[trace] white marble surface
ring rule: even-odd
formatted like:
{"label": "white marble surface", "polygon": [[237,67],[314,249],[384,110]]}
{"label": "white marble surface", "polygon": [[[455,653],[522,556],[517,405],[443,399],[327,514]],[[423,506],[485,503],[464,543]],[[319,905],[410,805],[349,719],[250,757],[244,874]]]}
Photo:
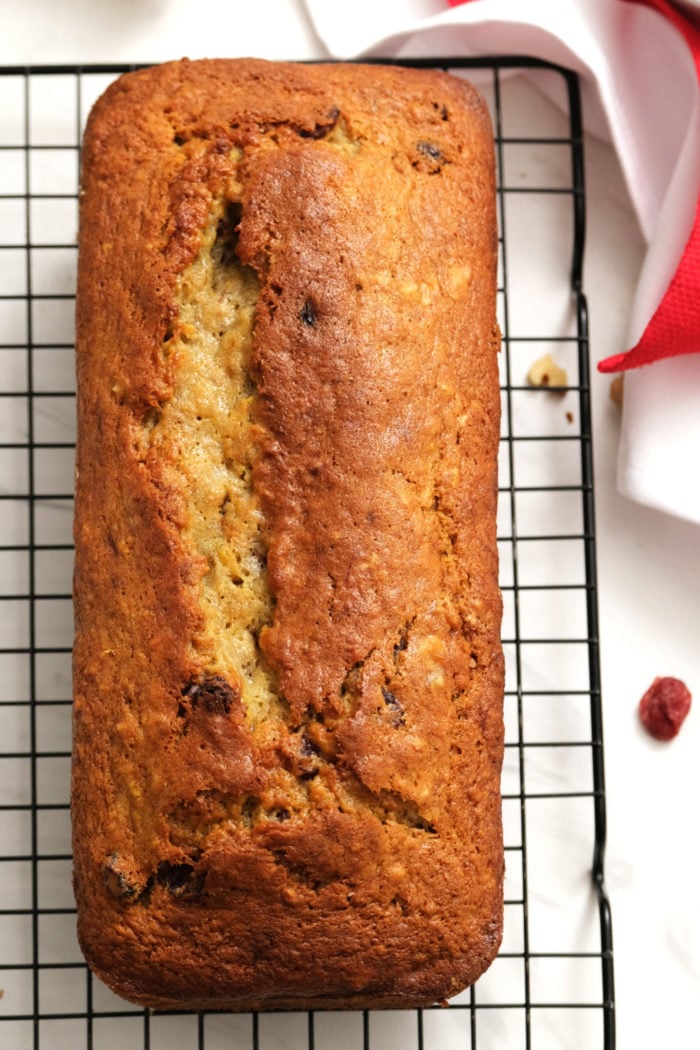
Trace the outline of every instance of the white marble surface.
{"label": "white marble surface", "polygon": [[[700,798],[700,698],[680,737],[670,745],[656,745],[637,726],[637,700],[655,676],[666,673],[685,679],[691,691],[700,692],[700,534],[695,527],[634,504],[618,496],[614,479],[620,416],[608,399],[609,379],[592,375],[600,613],[608,819],[607,883],[613,906],[618,1039],[619,1047],[691,1046],[700,1028],[700,909],[697,892],[697,803]],[[206,0],[112,0],[101,3],[37,0],[21,5],[4,2],[0,65],[31,63],[157,61],[183,54],[309,58],[324,54],[300,2],[271,0],[242,8]],[[598,360],[620,349],[644,247],[613,155],[607,143],[586,139],[588,227],[585,280],[590,309],[592,357]],[[576,853],[586,847],[586,830],[561,849],[562,830],[544,818],[528,828],[533,865],[560,865],[576,890],[587,860]],[[261,1046],[306,1046],[303,1020],[265,1020]],[[567,1039],[536,1030],[533,1047],[565,1046],[585,1050],[602,1044],[577,1016]],[[413,1044],[400,1033],[413,1022],[394,1014],[374,1019],[372,1048]],[[566,979],[557,969],[543,965],[533,967],[538,998],[555,1001]],[[210,1022],[206,1045],[211,1050],[240,1033],[243,1046],[249,1038],[245,1020]],[[152,1045],[192,1046],[187,1022],[161,1021]],[[324,1019],[317,1033],[317,1045],[357,1046],[356,1020],[332,1032]],[[566,902],[535,898],[532,906],[549,930],[568,921]],[[524,157],[521,170],[555,180],[562,161],[551,152]],[[448,1014],[430,1015],[427,1048],[454,1045]],[[517,118],[528,121],[548,104],[528,87],[513,102]],[[526,315],[551,308],[552,290],[547,286],[546,304],[514,287],[512,309]],[[497,1021],[478,1045],[519,1047],[519,1035]],[[26,567],[20,559],[3,558],[3,593],[22,585]],[[50,441],[71,427],[55,406],[48,403],[41,420]],[[21,872],[3,892],[2,909],[20,908],[28,899]],[[74,952],[69,925],[57,920],[46,952]],[[68,583],[68,566],[55,556],[41,569],[59,590]],[[5,762],[0,803],[24,797]],[[65,722],[49,711],[41,731],[49,741],[65,733]],[[12,974],[5,972],[0,1013],[28,992],[19,990],[13,1001]],[[58,904],[65,903],[66,870],[53,869],[52,891]],[[46,511],[45,530],[55,537],[67,528],[59,512]],[[60,817],[41,833],[48,844],[65,836]],[[579,916],[583,949],[593,934],[589,912]],[[545,609],[532,609],[531,637],[552,613]],[[66,484],[60,470],[48,463],[46,483]],[[525,197],[517,222],[538,222]],[[71,991],[56,984],[45,994],[58,1000]],[[65,1035],[52,1038],[48,1028],[42,1046],[59,1047]],[[114,1044],[97,1028],[96,1046],[101,1050]],[[2,645],[10,646],[13,627],[4,625]],[[511,260],[522,266],[524,284],[530,259]],[[65,620],[51,639],[61,644]],[[3,281],[13,281],[11,268],[2,272]],[[64,367],[65,359],[54,359],[51,368]],[[573,775],[569,766],[559,771],[564,779]],[[0,1043],[10,1029],[0,1024]],[[70,260],[66,260],[66,282],[70,282]],[[10,727],[20,740],[24,728]],[[46,319],[54,331],[59,319]],[[13,484],[5,473],[0,484]]]}

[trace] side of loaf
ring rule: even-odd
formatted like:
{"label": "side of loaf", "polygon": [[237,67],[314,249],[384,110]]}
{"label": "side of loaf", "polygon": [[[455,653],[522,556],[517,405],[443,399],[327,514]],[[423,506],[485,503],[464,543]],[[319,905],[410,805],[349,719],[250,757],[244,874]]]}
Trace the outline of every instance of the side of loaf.
{"label": "side of loaf", "polygon": [[79,940],[93,971],[122,996],[157,1009],[245,1009],[415,1007],[447,999],[474,981],[495,957],[501,939],[503,863],[500,799],[503,675],[495,523],[499,409],[495,194],[492,132],[484,104],[470,84],[437,72],[342,64],[311,66],[244,60],[180,61],[123,76],[95,104],[83,148],[77,322],[78,415],[72,817]]}

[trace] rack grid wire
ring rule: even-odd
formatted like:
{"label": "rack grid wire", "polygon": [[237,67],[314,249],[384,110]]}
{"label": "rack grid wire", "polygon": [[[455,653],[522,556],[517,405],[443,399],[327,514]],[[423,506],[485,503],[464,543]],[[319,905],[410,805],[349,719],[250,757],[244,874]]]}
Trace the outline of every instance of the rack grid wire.
{"label": "rack grid wire", "polygon": [[[505,933],[500,955],[479,983],[443,1007],[414,1011],[272,1014],[152,1014],[121,1001],[88,973],[77,944],[72,893],[69,814],[72,509],[74,432],[73,321],[80,135],[91,103],[126,66],[14,67],[0,72],[0,1047],[9,1050],[110,1050],[114,1047],[235,1050],[456,1050],[613,1048],[615,1040],[611,919],[603,878],[605,804],[598,638],[587,314],[582,285],[585,214],[582,120],[577,77],[569,71],[527,58],[419,60],[403,64],[438,66],[476,81],[489,104],[495,128],[500,233],[499,318],[503,335],[499,534],[504,615],[506,750],[502,786],[506,859]],[[566,387],[535,389],[525,379],[532,362],[548,352],[568,371]],[[541,171],[557,172],[543,185]]]}

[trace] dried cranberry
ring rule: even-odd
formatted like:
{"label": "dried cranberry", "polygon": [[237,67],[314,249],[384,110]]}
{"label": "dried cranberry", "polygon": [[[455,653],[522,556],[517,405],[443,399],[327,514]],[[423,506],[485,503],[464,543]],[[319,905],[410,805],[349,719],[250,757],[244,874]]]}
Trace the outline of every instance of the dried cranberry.
{"label": "dried cranberry", "polygon": [[[238,693],[226,679],[219,675],[205,676],[190,682],[181,690],[182,697],[188,700],[192,711],[201,708],[208,714],[221,716],[229,714],[234,704],[239,697]],[[178,703],[178,717],[185,717],[188,709],[184,703]]]}
{"label": "dried cranberry", "polygon": [[381,690],[385,704],[392,713],[392,725],[396,727],[401,726],[405,724],[405,712],[403,706],[393,692],[382,686]]}
{"label": "dried cranberry", "polygon": [[433,143],[426,141],[419,141],[417,144],[418,151],[424,155],[434,160],[440,161],[444,159],[444,156],[441,150]]}
{"label": "dried cranberry", "polygon": [[186,863],[176,864],[165,861],[160,863],[157,869],[156,876],[158,883],[166,888],[171,895],[188,899],[195,898],[202,893],[205,878],[204,873],[197,873],[192,864]]}
{"label": "dried cranberry", "polygon": [[301,128],[298,130],[299,137],[317,140],[322,138],[328,134],[336,125],[340,116],[340,111],[336,106],[328,111],[326,122],[317,123],[313,129]]}
{"label": "dried cranberry", "polygon": [[300,317],[304,324],[310,327],[314,327],[317,322],[317,316],[316,311],[312,302],[307,300],[304,304],[300,312]]}
{"label": "dried cranberry", "polygon": [[641,699],[639,706],[639,716],[646,730],[657,740],[666,741],[676,736],[690,709],[691,703],[691,694],[682,681],[672,677],[657,677]]}

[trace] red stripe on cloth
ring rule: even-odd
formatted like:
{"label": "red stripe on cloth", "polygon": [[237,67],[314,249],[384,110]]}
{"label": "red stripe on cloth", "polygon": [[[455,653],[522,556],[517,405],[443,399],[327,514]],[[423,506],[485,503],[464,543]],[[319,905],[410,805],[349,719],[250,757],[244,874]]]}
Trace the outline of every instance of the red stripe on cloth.
{"label": "red stripe on cloth", "polygon": [[[603,359],[597,366],[600,372],[607,373],[632,369],[665,358],[698,352],[700,348],[700,317],[698,308],[700,304],[700,201],[699,197],[692,229],[677,268],[663,297],[638,343],[628,351]],[[693,56],[697,73],[700,79],[700,31],[666,0],[627,0],[639,3],[656,10],[670,21],[682,34]]]}
{"label": "red stripe on cloth", "polygon": [[[692,230],[675,273],[661,301],[638,343],[627,351],[610,356],[598,364],[598,370],[605,373],[635,368],[661,359],[700,351],[700,202],[699,198]],[[667,0],[626,0],[652,8],[669,20],[683,36],[692,54],[700,81],[700,31]],[[449,7],[456,7],[471,0],[446,0]]]}
{"label": "red stripe on cloth", "polygon": [[682,14],[679,10],[666,0],[628,0],[656,10],[667,18],[683,35],[693,55],[697,72],[700,79],[700,30]]}
{"label": "red stripe on cloth", "polygon": [[660,304],[647,326],[639,342],[631,350],[603,359],[597,366],[599,371],[605,373],[631,369],[666,358],[700,351],[700,319],[698,313],[700,302],[700,206],[699,202],[692,231],[678,267]]}

